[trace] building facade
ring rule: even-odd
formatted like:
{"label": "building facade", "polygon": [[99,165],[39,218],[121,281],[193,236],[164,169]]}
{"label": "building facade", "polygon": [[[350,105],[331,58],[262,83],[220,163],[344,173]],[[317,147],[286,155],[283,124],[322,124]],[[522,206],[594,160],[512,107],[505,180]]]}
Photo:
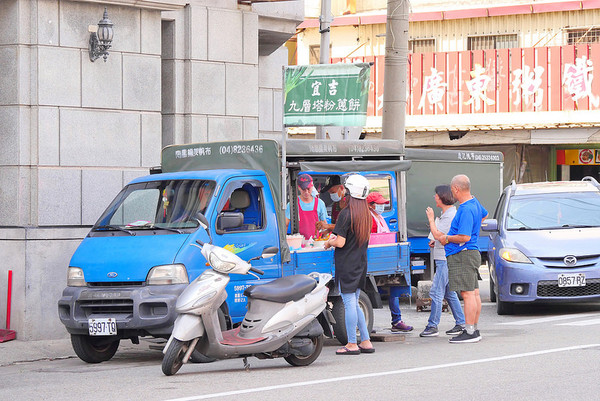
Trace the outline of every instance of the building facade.
{"label": "building facade", "polygon": [[[13,271],[11,314],[11,327],[22,340],[61,338],[67,335],[58,318],[57,302],[66,283],[66,268],[75,249],[105,208],[124,185],[160,163],[160,151],[166,145],[215,140],[265,138],[281,135],[281,69],[289,61],[285,44],[304,17],[304,1],[163,0],[3,0],[0,5],[0,180],[0,199],[4,206],[0,210],[0,295],[6,299],[8,269]],[[95,31],[105,9],[115,33],[105,62],[102,57],[92,62],[87,49],[91,31]],[[7,306],[1,301],[0,321],[5,322]]]}
{"label": "building facade", "polygon": [[[408,42],[406,145],[410,147],[422,147],[500,150],[505,154],[505,184],[514,179],[521,182],[563,179],[577,179],[591,175],[600,181],[600,80],[597,73],[600,69],[600,2],[593,0],[572,2],[538,1],[466,2],[413,0],[411,4]],[[381,129],[386,25],[386,0],[333,0],[332,10],[335,16],[331,30],[331,62],[373,62],[368,123],[362,136],[377,136]],[[297,31],[297,64],[318,63],[320,40],[317,19],[308,17]],[[307,15],[318,16],[317,1],[306,1]]]}

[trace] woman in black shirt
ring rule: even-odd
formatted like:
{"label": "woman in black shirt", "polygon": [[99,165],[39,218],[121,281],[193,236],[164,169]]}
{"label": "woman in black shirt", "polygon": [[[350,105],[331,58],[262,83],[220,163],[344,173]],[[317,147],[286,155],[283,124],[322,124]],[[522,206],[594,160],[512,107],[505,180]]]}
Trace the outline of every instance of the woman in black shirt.
{"label": "woman in black shirt", "polygon": [[[371,342],[364,315],[358,303],[361,288],[365,286],[367,269],[367,251],[371,228],[372,220],[366,200],[369,189],[369,184],[366,178],[357,174],[353,174],[346,179],[345,186],[349,193],[347,207],[340,212],[332,235],[325,245],[326,248],[334,247],[335,273],[335,284],[339,289],[344,303],[345,313],[345,324],[349,343],[336,351],[337,355],[356,355],[361,353],[373,353],[375,350]],[[357,326],[361,336],[361,343],[357,344],[356,334]]]}

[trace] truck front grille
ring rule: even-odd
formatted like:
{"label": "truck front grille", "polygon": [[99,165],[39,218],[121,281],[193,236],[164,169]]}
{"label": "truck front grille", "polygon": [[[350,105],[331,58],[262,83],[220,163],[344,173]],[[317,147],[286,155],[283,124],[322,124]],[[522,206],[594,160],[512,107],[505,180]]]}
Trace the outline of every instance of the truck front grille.
{"label": "truck front grille", "polygon": [[537,287],[537,296],[542,297],[574,297],[596,295],[600,295],[600,279],[588,279],[586,282],[586,286],[582,287],[558,287],[558,280],[539,281]]}
{"label": "truck front grille", "polygon": [[130,315],[133,314],[133,300],[129,299],[118,299],[114,300],[90,300],[80,301],[80,307],[84,312],[86,317],[95,314],[126,314]]}

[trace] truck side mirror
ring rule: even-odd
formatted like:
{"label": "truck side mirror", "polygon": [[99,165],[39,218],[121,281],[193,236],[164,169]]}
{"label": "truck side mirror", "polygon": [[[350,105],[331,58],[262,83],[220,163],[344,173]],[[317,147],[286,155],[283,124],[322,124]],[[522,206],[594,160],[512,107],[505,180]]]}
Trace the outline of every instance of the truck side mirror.
{"label": "truck side mirror", "polygon": [[239,212],[223,212],[218,215],[216,223],[217,227],[217,232],[222,233],[229,229],[239,228],[243,225],[244,217],[243,213]]}
{"label": "truck side mirror", "polygon": [[498,231],[498,223],[496,219],[487,219],[485,220],[484,220],[481,226],[482,231],[491,232]]}
{"label": "truck side mirror", "polygon": [[206,230],[208,229],[209,223],[206,217],[200,212],[198,212],[195,217],[196,217],[196,219],[202,227]]}
{"label": "truck side mirror", "polygon": [[272,257],[276,256],[279,251],[279,249],[278,248],[273,246],[274,247],[268,247],[263,250],[261,257],[264,259],[272,258]]}

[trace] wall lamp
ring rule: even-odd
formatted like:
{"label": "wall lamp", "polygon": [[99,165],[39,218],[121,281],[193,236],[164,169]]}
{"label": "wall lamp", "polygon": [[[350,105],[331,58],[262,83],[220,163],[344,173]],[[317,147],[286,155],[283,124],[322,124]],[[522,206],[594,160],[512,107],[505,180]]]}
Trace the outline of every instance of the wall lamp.
{"label": "wall lamp", "polygon": [[108,50],[111,46],[113,38],[113,23],[108,18],[107,10],[105,7],[103,17],[98,23],[96,31],[94,26],[90,26],[89,53],[90,60],[93,62],[103,55],[105,63],[108,56]]}

